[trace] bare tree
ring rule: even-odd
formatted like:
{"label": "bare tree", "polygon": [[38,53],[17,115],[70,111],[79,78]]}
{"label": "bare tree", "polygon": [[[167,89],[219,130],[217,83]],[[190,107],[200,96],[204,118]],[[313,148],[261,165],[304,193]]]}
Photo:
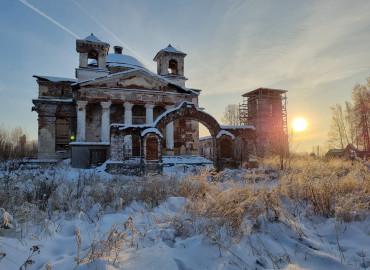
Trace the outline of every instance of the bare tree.
{"label": "bare tree", "polygon": [[358,146],[362,147],[367,150],[370,150],[370,141],[369,137],[370,129],[370,76],[367,80],[367,85],[362,85],[358,84],[353,88],[352,93],[352,97],[354,104],[354,112],[356,120],[358,135]]}
{"label": "bare tree", "polygon": [[271,128],[267,136],[267,140],[266,140],[268,152],[269,155],[277,156],[279,160],[279,165],[281,170],[287,167],[287,166],[290,161],[290,154],[293,146],[294,138],[292,133],[288,136],[283,129],[281,123],[277,122]]}
{"label": "bare tree", "polygon": [[343,149],[349,142],[348,138],[346,125],[342,107],[339,103],[334,106],[330,107],[331,113],[332,113],[330,129],[328,136],[329,136],[329,143],[330,147],[335,148],[339,148]]}
{"label": "bare tree", "polygon": [[358,136],[359,132],[358,130],[358,126],[356,122],[356,118],[353,104],[350,102],[346,101],[345,104],[345,119],[344,119],[347,126],[348,138],[349,141],[358,148]]}
{"label": "bare tree", "polygon": [[21,127],[17,127],[10,130],[10,129],[0,125],[0,161],[6,161],[10,159],[21,159],[25,157],[36,157],[37,153],[37,142],[33,141],[27,142],[27,136]]}
{"label": "bare tree", "polygon": [[370,77],[368,77],[366,85],[356,84],[352,90],[352,97],[353,103],[349,102],[346,102],[344,112],[342,106],[338,104],[330,108],[332,115],[330,129],[328,134],[329,138],[329,147],[334,148],[344,148],[347,144],[351,143],[360,149],[370,150],[370,140],[369,136],[370,130]]}
{"label": "bare tree", "polygon": [[224,115],[222,121],[224,125],[240,125],[239,109],[239,105],[235,104],[230,104],[225,107]]}

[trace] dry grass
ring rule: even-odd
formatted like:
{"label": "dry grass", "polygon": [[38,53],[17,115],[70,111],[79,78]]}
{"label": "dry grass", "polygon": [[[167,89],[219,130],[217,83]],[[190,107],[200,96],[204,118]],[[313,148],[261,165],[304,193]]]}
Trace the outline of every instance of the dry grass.
{"label": "dry grass", "polygon": [[115,263],[118,257],[120,250],[124,247],[133,247],[137,242],[143,235],[143,233],[137,229],[135,227],[132,216],[130,216],[127,221],[122,223],[113,225],[108,231],[99,237],[94,235],[93,239],[90,239],[90,244],[88,249],[84,250],[81,249],[81,231],[79,227],[76,234],[77,248],[77,254],[76,258],[77,264],[91,262],[99,258],[107,258],[108,260],[113,259],[113,263]]}
{"label": "dry grass", "polygon": [[[354,163],[338,160],[320,160],[307,157],[303,159],[290,160],[290,168],[282,172],[272,168],[275,160],[266,160],[268,171],[259,170],[252,174],[246,174],[245,181],[235,183],[231,180],[223,181],[221,176],[204,172],[196,176],[192,176],[180,181],[177,191],[177,195],[187,198],[188,202],[182,212],[173,220],[174,226],[178,235],[187,236],[198,234],[206,234],[212,239],[219,239],[222,235],[235,237],[250,232],[250,227],[259,228],[258,216],[265,215],[269,221],[282,221],[292,224],[290,219],[302,213],[307,217],[318,215],[326,217],[334,217],[341,221],[347,222],[364,219],[370,212],[370,176],[366,168],[359,163]],[[245,217],[249,220],[251,224],[245,224]],[[281,180],[274,180],[277,176]]]}
{"label": "dry grass", "polygon": [[302,205],[313,214],[328,217],[336,217],[340,220],[348,222],[357,219],[361,219],[368,215],[370,210],[370,175],[365,167],[361,164],[357,162],[338,160],[320,160],[311,158],[307,158],[303,160],[293,160],[291,169],[283,173],[276,191],[282,195],[287,197],[293,201]]}

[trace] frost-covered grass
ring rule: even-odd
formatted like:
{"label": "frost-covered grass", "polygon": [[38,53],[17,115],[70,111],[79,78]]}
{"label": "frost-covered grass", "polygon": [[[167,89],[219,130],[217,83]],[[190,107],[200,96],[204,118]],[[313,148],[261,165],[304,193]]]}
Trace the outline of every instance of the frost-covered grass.
{"label": "frost-covered grass", "polygon": [[285,171],[276,169],[274,160],[266,160],[262,168],[250,170],[227,170],[220,173],[202,171],[180,178],[169,175],[150,175],[143,177],[114,176],[106,174],[103,167],[92,170],[79,170],[70,168],[67,164],[41,170],[19,169],[0,173],[0,208],[4,209],[0,214],[0,269],[19,269],[22,265],[28,269],[41,269],[47,267],[54,269],[154,269],[362,269],[370,268],[370,173],[362,164],[334,160],[328,161],[306,158],[292,160]]}

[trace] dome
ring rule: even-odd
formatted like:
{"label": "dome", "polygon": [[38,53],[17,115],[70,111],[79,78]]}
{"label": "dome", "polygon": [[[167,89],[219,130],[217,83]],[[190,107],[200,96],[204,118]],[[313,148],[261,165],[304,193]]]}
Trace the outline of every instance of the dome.
{"label": "dome", "polygon": [[[134,57],[128,55],[122,54],[115,53],[111,54],[108,54],[106,58],[106,62],[107,66],[120,66],[139,67],[146,68],[144,64],[143,64],[138,60]],[[97,61],[96,60],[92,60],[89,64],[90,65],[97,65]]]}
{"label": "dome", "polygon": [[108,54],[106,60],[107,65],[110,66],[115,66],[128,65],[146,68],[141,62],[134,57],[128,55],[115,53],[113,54]]}

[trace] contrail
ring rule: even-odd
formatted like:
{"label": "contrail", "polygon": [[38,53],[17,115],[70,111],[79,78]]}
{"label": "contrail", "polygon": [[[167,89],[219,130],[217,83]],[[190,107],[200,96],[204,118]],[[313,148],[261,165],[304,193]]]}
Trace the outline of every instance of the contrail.
{"label": "contrail", "polygon": [[116,40],[133,53],[133,55],[137,57],[140,61],[146,64],[146,66],[150,66],[153,67],[153,64],[146,61],[144,57],[139,53],[135,50],[130,47],[124,42],[121,40],[113,33],[99,21],[90,13],[76,1],[74,0],[73,1],[73,3],[81,10],[86,14],[94,21],[103,29]]}
{"label": "contrail", "polygon": [[25,0],[19,0],[20,2],[28,7],[37,13],[53,23],[73,36],[78,39],[80,39],[81,38],[69,29],[53,19],[38,9],[34,6],[29,3]]}

